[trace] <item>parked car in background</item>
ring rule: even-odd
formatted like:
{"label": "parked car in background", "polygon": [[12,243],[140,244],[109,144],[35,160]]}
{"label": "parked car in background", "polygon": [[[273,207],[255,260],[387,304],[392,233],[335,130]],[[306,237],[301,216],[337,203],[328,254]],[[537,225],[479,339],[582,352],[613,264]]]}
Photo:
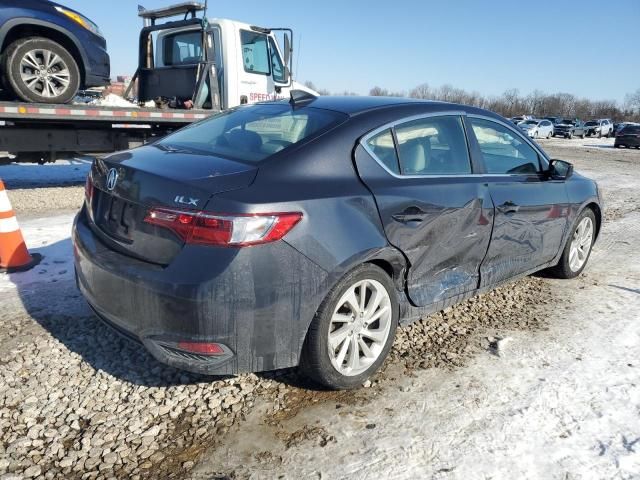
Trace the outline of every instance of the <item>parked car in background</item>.
{"label": "parked car in background", "polygon": [[618,132],[617,132],[615,136],[614,147],[617,148],[621,147],[634,148],[640,148],[640,125],[635,124],[633,125],[627,125]]}
{"label": "parked car in background", "polygon": [[533,117],[529,115],[520,115],[522,116],[517,116],[510,118],[510,121],[517,125],[518,124],[526,120],[532,119]]}
{"label": "parked car in background", "polygon": [[543,117],[543,119],[549,120],[554,125],[558,124],[561,120],[562,122],[562,117],[551,116]]}
{"label": "parked car in background", "polygon": [[78,12],[47,0],[0,0],[0,73],[3,87],[7,94],[28,102],[49,103],[69,103],[80,89],[108,85],[110,75],[110,62],[105,40],[96,24]]}
{"label": "parked car in background", "polygon": [[592,120],[585,123],[586,131],[587,136],[607,137],[612,136],[613,132],[613,125],[611,121],[607,119],[601,119],[599,120]]}
{"label": "parked car in background", "polygon": [[635,122],[621,122],[619,123],[615,123],[614,126],[614,134],[616,134],[621,130],[627,126],[630,125],[640,125],[639,123]]}
{"label": "parked car in background", "polygon": [[383,97],[292,97],[292,101],[271,102],[235,108],[173,133],[155,143],[94,160],[86,185],[86,200],[74,224],[72,234],[78,287],[100,318],[135,339],[161,361],[186,370],[217,375],[300,366],[303,373],[329,388],[357,388],[380,367],[392,346],[399,322],[404,325],[517,277],[550,267],[559,278],[575,278],[585,267],[602,222],[598,186],[561,160],[552,160],[518,128],[495,113],[469,106]]}
{"label": "parked car in background", "polygon": [[551,138],[553,134],[554,130],[553,124],[548,120],[541,120],[534,119],[530,120],[525,120],[517,125],[531,138]]}
{"label": "parked car in background", "polygon": [[571,138],[574,136],[578,136],[581,138],[585,138],[586,134],[586,128],[582,122],[578,120],[566,119],[562,119],[559,123],[554,126],[554,132],[553,136],[561,136],[565,138]]}

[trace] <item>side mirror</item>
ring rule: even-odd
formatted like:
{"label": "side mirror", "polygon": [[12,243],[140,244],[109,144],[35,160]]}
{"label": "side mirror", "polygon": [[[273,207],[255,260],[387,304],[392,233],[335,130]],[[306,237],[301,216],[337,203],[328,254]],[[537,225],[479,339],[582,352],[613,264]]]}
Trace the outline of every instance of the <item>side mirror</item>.
{"label": "side mirror", "polygon": [[283,57],[284,64],[288,66],[289,64],[290,57],[291,53],[291,42],[288,34],[286,32],[284,35],[284,59]]}
{"label": "side mirror", "polygon": [[561,180],[565,180],[571,177],[573,173],[574,169],[572,164],[563,160],[555,159],[551,160],[548,172],[550,179]]}

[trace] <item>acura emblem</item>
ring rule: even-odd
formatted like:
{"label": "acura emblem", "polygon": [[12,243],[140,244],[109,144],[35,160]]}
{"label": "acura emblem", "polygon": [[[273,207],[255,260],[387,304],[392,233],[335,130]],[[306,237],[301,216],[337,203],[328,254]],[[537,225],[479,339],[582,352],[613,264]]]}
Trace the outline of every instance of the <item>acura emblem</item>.
{"label": "acura emblem", "polygon": [[115,188],[118,178],[118,173],[116,169],[115,168],[111,168],[108,173],[107,178],[106,186],[109,191],[113,190]]}

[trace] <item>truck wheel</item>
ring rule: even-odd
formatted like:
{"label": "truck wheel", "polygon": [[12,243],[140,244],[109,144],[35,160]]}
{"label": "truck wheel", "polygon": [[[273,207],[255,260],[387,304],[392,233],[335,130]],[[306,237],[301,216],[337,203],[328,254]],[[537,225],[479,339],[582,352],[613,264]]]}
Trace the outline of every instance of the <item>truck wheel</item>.
{"label": "truck wheel", "polygon": [[43,37],[30,37],[16,41],[9,46],[4,58],[4,68],[9,86],[20,99],[30,102],[47,103],[68,103],[75,97],[80,85],[80,73],[78,65],[69,52],[57,43]]}
{"label": "truck wheel", "polygon": [[380,268],[371,264],[365,264],[351,271],[330,291],[317,312],[309,328],[301,356],[300,368],[303,373],[321,385],[333,389],[348,389],[358,387],[380,367],[392,346],[398,324],[399,306],[394,285],[389,276]]}
{"label": "truck wheel", "polygon": [[589,258],[595,237],[595,233],[596,221],[594,212],[588,207],[581,212],[576,221],[571,234],[566,244],[558,265],[551,269],[552,273],[559,278],[570,279],[578,276],[584,269]]}

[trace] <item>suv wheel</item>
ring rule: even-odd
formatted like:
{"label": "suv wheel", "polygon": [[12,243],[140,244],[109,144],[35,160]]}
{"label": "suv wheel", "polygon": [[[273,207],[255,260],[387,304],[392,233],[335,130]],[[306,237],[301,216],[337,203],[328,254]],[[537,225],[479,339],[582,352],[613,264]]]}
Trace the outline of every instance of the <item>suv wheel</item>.
{"label": "suv wheel", "polygon": [[393,282],[385,272],[375,265],[365,264],[348,273],[329,293],[316,314],[307,334],[301,357],[300,367],[302,372],[320,384],[333,389],[346,389],[358,387],[380,367],[392,346],[398,324],[399,307]]}
{"label": "suv wheel", "polygon": [[80,73],[77,63],[69,52],[57,43],[43,37],[30,37],[18,40],[9,46],[4,57],[4,69],[6,73],[8,85],[19,98],[25,101],[43,103],[68,103],[75,97],[80,85]]}

